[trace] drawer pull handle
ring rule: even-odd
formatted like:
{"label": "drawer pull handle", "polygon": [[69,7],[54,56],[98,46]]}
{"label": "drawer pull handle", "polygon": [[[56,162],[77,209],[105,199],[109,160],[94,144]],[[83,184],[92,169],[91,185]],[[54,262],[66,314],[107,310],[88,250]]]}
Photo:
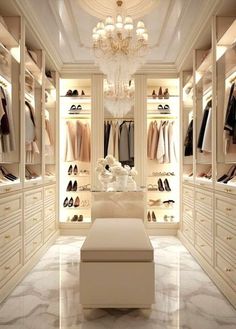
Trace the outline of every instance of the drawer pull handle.
{"label": "drawer pull handle", "polygon": [[232,190],[227,188],[223,190],[227,191],[225,192],[231,192]]}
{"label": "drawer pull handle", "polygon": [[4,208],[6,211],[11,209],[11,207],[9,206]]}
{"label": "drawer pull handle", "polygon": [[38,198],[37,197],[33,197],[33,200],[38,200]]}
{"label": "drawer pull handle", "polygon": [[5,235],[4,238],[7,239],[11,238],[11,236],[9,235]]}
{"label": "drawer pull handle", "polygon": [[230,208],[226,208],[226,211],[232,211],[232,209]]}
{"label": "drawer pull handle", "polygon": [[10,266],[5,266],[5,270],[10,270]]}
{"label": "drawer pull handle", "polygon": [[200,247],[205,247],[205,245],[203,244],[201,244]]}
{"label": "drawer pull handle", "polygon": [[233,270],[230,268],[225,268],[226,273],[227,272],[231,272]]}
{"label": "drawer pull handle", "polygon": [[227,236],[226,239],[227,240],[232,240],[232,237],[231,236]]}
{"label": "drawer pull handle", "polygon": [[205,222],[205,220],[203,219],[201,219],[200,222]]}
{"label": "drawer pull handle", "polygon": [[36,218],[31,219],[34,221],[35,221],[39,220]]}
{"label": "drawer pull handle", "polygon": [[205,200],[205,197],[200,197],[200,200]]}
{"label": "drawer pull handle", "polygon": [[9,187],[7,188],[5,188],[6,193],[7,192],[11,190],[11,188]]}

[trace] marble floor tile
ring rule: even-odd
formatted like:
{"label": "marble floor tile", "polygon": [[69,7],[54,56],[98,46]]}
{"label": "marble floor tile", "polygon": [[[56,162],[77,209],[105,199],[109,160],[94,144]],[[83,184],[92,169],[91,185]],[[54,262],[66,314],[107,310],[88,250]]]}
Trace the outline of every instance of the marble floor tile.
{"label": "marble floor tile", "polygon": [[7,329],[144,329],[236,329],[236,311],[221,293],[176,237],[152,237],[151,240],[155,250],[155,279],[156,301],[151,310],[135,310],[101,309],[84,312],[80,306],[79,285],[79,274],[80,250],[84,237],[60,237],[39,262],[5,301],[0,304],[0,329]]}

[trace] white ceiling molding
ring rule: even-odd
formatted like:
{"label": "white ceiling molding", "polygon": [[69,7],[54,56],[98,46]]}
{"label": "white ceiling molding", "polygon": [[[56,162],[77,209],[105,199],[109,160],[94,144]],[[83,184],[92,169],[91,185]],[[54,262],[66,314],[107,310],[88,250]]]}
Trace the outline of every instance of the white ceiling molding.
{"label": "white ceiling molding", "polygon": [[177,70],[180,72],[186,60],[190,55],[191,54],[198,39],[200,37],[204,30],[207,25],[207,24],[211,23],[211,17],[215,14],[221,3],[221,0],[211,0],[205,2],[205,7],[203,11],[207,15],[202,15],[200,20],[190,32],[189,30],[189,36],[181,50],[178,55],[175,63],[176,65]]}
{"label": "white ceiling molding", "polygon": [[[91,15],[100,19],[104,19],[107,16],[111,16],[116,13],[117,4],[116,6],[116,0],[75,0],[85,11]],[[131,16],[135,19],[142,17],[151,12],[154,8],[158,6],[160,0],[123,0],[123,7],[126,14]]]}
{"label": "white ceiling molding", "polygon": [[48,57],[55,67],[56,70],[60,71],[61,68],[63,64],[62,60],[60,56],[56,50],[52,45],[51,41],[48,35],[42,27],[41,23],[39,21],[35,12],[29,4],[29,3],[24,0],[15,0],[17,8],[22,15],[24,15],[27,24],[31,29],[32,30],[44,49],[46,50],[47,54]]}

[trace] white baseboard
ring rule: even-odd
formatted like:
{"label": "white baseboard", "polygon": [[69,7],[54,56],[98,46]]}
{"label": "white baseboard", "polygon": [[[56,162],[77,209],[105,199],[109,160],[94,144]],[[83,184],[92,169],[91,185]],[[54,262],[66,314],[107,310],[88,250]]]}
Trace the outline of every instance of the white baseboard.
{"label": "white baseboard", "polygon": [[46,243],[40,248],[24,266],[4,285],[0,291],[0,302],[2,302],[14,289],[19,283],[32,269],[39,261],[43,255],[47,250],[55,241],[56,239],[59,235],[59,231],[56,231]]}
{"label": "white baseboard", "polygon": [[183,244],[197,261],[202,268],[208,275],[216,285],[219,289],[234,307],[235,309],[236,307],[236,294],[235,292],[224,280],[216,271],[193,246],[188,241],[183,235],[181,231],[178,231],[178,237]]}

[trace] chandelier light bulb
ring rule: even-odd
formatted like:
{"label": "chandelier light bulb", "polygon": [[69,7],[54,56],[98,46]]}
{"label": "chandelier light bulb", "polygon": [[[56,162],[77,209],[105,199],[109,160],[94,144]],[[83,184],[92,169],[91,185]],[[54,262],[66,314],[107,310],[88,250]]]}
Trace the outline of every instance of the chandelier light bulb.
{"label": "chandelier light bulb", "polygon": [[133,20],[131,16],[126,16],[125,18],[124,25],[124,29],[128,31],[134,30],[133,29]]}
{"label": "chandelier light bulb", "polygon": [[96,26],[93,30],[92,36],[94,41],[97,41],[99,38],[99,34],[97,33],[97,29]]}
{"label": "chandelier light bulb", "polygon": [[114,20],[111,16],[107,16],[109,17],[106,17],[105,24],[105,30],[109,32],[110,32],[114,31],[115,27],[114,24]]}
{"label": "chandelier light bulb", "polygon": [[143,21],[139,21],[137,24],[136,33],[138,35],[142,35],[145,31],[145,26]]}
{"label": "chandelier light bulb", "polygon": [[142,34],[144,41],[146,41],[147,43],[148,39],[148,34],[146,28],[143,34]]}
{"label": "chandelier light bulb", "polygon": [[123,27],[123,20],[121,15],[117,15],[116,20],[116,28],[118,29],[122,29]]}
{"label": "chandelier light bulb", "polygon": [[103,22],[99,22],[97,25],[97,32],[99,36],[103,36],[105,33],[104,27],[104,23]]}

